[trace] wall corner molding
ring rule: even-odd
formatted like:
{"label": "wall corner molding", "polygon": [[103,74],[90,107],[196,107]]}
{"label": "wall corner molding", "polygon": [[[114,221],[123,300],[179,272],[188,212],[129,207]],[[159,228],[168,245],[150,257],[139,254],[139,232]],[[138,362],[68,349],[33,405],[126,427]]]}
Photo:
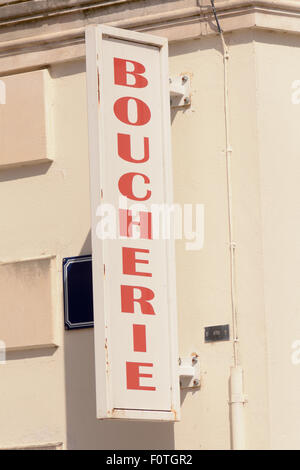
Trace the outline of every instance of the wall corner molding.
{"label": "wall corner molding", "polygon": [[[0,0],[0,76],[47,66],[56,63],[85,58],[84,31],[87,24],[103,23],[122,28],[131,29],[167,37],[170,43],[184,40],[200,38],[218,33],[216,27],[209,0],[182,0],[178,3],[171,0],[162,0],[158,2],[150,0],[60,0],[59,4],[54,0],[22,0],[18,3]],[[293,0],[216,0],[216,8],[224,33],[247,29],[263,29],[300,34],[300,1]]]}

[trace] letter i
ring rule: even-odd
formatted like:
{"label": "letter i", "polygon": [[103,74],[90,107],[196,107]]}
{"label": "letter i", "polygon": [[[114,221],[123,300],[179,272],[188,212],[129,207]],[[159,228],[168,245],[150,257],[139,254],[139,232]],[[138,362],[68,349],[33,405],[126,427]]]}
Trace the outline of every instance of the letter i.
{"label": "letter i", "polygon": [[146,326],[144,325],[140,325],[134,324],[133,327],[133,343],[134,351],[137,352],[146,352]]}

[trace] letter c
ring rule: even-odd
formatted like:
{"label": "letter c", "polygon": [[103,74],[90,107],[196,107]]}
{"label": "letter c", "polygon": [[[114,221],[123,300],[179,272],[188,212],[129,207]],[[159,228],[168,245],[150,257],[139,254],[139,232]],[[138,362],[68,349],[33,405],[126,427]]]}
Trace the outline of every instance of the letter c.
{"label": "letter c", "polygon": [[127,173],[121,176],[119,180],[118,186],[121,193],[126,197],[133,200],[140,201],[144,201],[150,198],[151,194],[151,190],[147,190],[146,195],[143,197],[136,197],[133,193],[133,181],[136,176],[139,176],[143,178],[145,184],[149,184],[150,183],[150,179],[145,175],[140,173],[135,173],[131,172],[133,173]]}

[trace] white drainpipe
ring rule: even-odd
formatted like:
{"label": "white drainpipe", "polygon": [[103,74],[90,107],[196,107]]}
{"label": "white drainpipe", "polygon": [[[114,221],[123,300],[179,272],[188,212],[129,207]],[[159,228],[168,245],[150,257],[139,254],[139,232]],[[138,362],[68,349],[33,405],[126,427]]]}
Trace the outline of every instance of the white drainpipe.
{"label": "white drainpipe", "polygon": [[245,435],[244,407],[246,401],[243,392],[243,370],[241,366],[235,366],[231,368],[230,381],[230,394],[231,416],[231,430],[232,450],[246,450]]}
{"label": "white drainpipe", "polygon": [[232,318],[233,351],[234,361],[234,365],[231,369],[230,374],[230,386],[231,438],[233,450],[242,450],[246,449],[245,427],[244,412],[245,400],[243,384],[243,370],[239,363],[239,355],[238,346],[239,342],[238,335],[238,314],[236,294],[236,276],[235,255],[236,245],[233,232],[233,218],[232,195],[231,167],[232,153],[230,142],[230,130],[228,86],[228,71],[229,51],[225,41],[223,33],[219,23],[214,3],[214,0],[210,0],[222,43],[224,71],[224,104],[225,126],[226,152],[227,193],[228,211],[229,237],[230,262],[231,278],[231,296]]}

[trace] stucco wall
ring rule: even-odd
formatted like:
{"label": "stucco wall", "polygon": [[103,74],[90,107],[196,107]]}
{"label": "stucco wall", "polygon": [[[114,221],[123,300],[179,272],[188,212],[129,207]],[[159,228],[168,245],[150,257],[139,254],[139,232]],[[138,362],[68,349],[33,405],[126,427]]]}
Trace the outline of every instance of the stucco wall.
{"label": "stucco wall", "polygon": [[300,409],[299,395],[300,383],[299,361],[293,364],[292,353],[298,350],[292,348],[293,343],[300,338],[299,285],[299,269],[300,245],[299,241],[300,205],[299,182],[300,171],[299,162],[299,140],[300,108],[293,94],[297,89],[293,88],[295,80],[299,80],[300,38],[262,32],[256,35],[256,68],[258,96],[258,131],[261,197],[261,209],[263,225],[264,282],[266,318],[267,322],[270,403],[271,444],[273,448],[295,449],[300,447],[299,429]]}
{"label": "stucco wall", "polygon": [[[80,54],[68,55],[68,61],[49,61],[36,92],[30,112],[39,118],[39,128],[23,122],[21,136],[12,125],[7,131],[10,139],[29,140],[25,156],[17,151],[8,152],[0,169],[0,202],[2,221],[0,228],[0,280],[1,296],[5,296],[8,284],[13,299],[15,277],[22,280],[16,295],[29,319],[22,326],[24,344],[20,344],[20,325],[10,329],[12,350],[7,351],[7,364],[0,364],[1,397],[0,406],[0,447],[59,444],[71,449],[81,448],[230,449],[230,424],[228,383],[233,357],[232,341],[208,345],[204,341],[204,326],[231,323],[231,306],[224,112],[224,87],[223,60],[220,37],[208,36],[170,44],[170,75],[186,73],[191,76],[192,99],[190,108],[172,110],[172,132],[175,202],[205,204],[205,239],[203,251],[187,252],[182,241],[178,241],[176,247],[178,311],[179,315],[179,353],[183,356],[195,351],[200,355],[203,383],[199,392],[182,392],[182,422],[174,424],[113,422],[96,422],[95,413],[93,330],[63,331],[62,258],[91,253],[85,63]],[[247,448],[300,448],[298,433],[300,373],[291,361],[292,344],[299,336],[299,302],[297,269],[299,262],[299,171],[297,136],[300,107],[291,102],[292,83],[299,78],[300,40],[298,36],[255,30],[246,30],[225,34],[229,50],[229,94],[232,166],[234,228],[236,251],[239,346],[248,402],[245,406]],[[1,313],[1,320],[17,318],[18,302],[14,299]],[[36,306],[44,303],[48,321],[35,321],[38,312]],[[18,65],[12,58],[4,57],[8,75]],[[30,88],[30,52],[24,59]],[[26,284],[31,287],[24,302],[19,292],[27,292]],[[18,102],[13,106],[18,129]],[[5,112],[5,105],[0,105],[0,124]],[[24,271],[24,263],[34,268]]]}

